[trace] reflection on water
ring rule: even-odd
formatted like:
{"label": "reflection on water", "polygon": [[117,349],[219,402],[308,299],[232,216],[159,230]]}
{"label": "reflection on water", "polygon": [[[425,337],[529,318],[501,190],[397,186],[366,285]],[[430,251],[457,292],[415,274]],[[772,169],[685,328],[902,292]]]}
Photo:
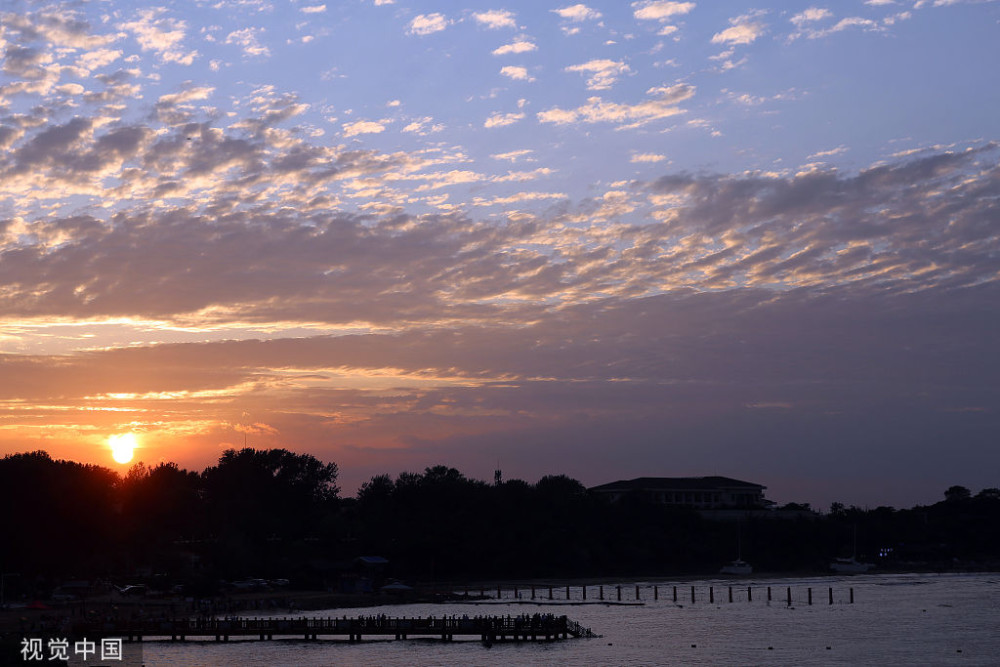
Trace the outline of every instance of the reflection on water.
{"label": "reflection on water", "polygon": [[[548,602],[548,589],[534,601],[524,599],[482,604],[427,604],[311,612],[316,616],[387,614],[402,616],[563,613],[603,636],[598,639],[535,643],[498,643],[488,648],[473,640],[445,643],[431,638],[396,641],[367,640],[357,645],[341,640],[310,642],[297,640],[165,643],[148,643],[145,652],[147,665],[412,665],[435,664],[490,665],[532,664],[591,665],[645,665],[668,664],[703,665],[914,665],[996,665],[1000,648],[1000,575],[973,575],[897,575],[733,581],[709,580],[678,584],[678,602],[672,602],[672,584],[659,585],[659,600],[654,602],[651,585],[640,584],[641,605],[607,605],[596,602],[596,587],[585,605],[579,599]],[[628,601],[634,600],[634,583],[621,587]],[[605,586],[605,599],[616,600],[617,589]],[[807,605],[806,588],[814,588],[814,605]],[[786,605],[787,587],[793,589],[793,605]],[[828,587],[835,589],[834,605],[828,604]],[[714,586],[714,603],[708,603],[708,586]],[[766,586],[773,586],[773,601],[766,600]],[[855,592],[855,605],[846,600],[851,586]],[[690,603],[690,586],[696,589],[696,603]],[[735,592],[732,604],[728,600],[728,586]],[[748,601],[747,586],[752,586],[752,601]]]}

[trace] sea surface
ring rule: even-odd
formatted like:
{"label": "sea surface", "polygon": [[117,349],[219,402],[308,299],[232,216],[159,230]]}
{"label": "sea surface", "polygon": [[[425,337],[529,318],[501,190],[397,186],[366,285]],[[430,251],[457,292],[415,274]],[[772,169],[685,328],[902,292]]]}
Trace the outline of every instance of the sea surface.
{"label": "sea surface", "polygon": [[[306,612],[312,617],[373,615],[406,616],[564,614],[602,636],[594,639],[573,639],[549,642],[498,642],[488,647],[476,639],[443,642],[438,639],[368,639],[353,645],[344,639],[259,641],[253,640],[166,642],[146,642],[143,647],[145,665],[221,666],[280,665],[714,665],[1000,665],[1000,574],[948,575],[920,574],[870,575],[772,579],[750,577],[677,582],[656,582],[660,600],[654,600],[652,582],[604,582],[604,604],[598,598],[597,582],[588,586],[586,603],[579,586],[573,586],[569,600],[564,587],[554,589],[555,601],[548,601],[548,586],[537,588],[535,601],[524,587],[516,600],[508,587],[504,599],[477,603],[418,604]],[[621,585],[623,604],[617,604],[617,585]],[[807,603],[808,588],[813,589],[813,605]],[[792,588],[792,605],[787,604],[787,588]],[[834,603],[829,605],[829,588],[833,587]],[[673,601],[673,586],[678,590],[678,602]],[[767,600],[767,586],[772,588],[772,600]],[[733,587],[733,603],[729,602],[729,586]],[[695,603],[691,603],[691,587],[695,589]],[[752,587],[752,600],[748,600],[747,587]],[[710,586],[715,602],[708,602]]]}

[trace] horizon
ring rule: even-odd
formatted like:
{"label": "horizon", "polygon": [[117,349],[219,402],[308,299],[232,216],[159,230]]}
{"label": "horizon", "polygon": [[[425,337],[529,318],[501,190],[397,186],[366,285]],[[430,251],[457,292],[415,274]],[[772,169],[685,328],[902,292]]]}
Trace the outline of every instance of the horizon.
{"label": "horizon", "polygon": [[993,0],[870,0],[796,6],[739,2],[436,3],[429,0],[358,0],[348,3],[223,0],[137,8],[123,1],[10,1],[0,15],[0,455],[35,450],[124,472],[136,459],[202,470],[229,448],[284,448],[338,464],[343,487],[355,489],[372,477],[447,463],[470,478],[568,476],[589,486],[643,476],[727,476],[763,484],[775,502],[905,507],[936,502],[948,487],[999,488],[1000,314],[1000,90],[994,65],[1000,58],[1000,3]]}
{"label": "horizon", "polygon": [[[776,501],[768,496],[766,484],[760,484],[764,489],[763,498],[775,509],[791,504],[806,506],[814,512],[824,515],[830,514],[834,503],[844,508],[868,511],[882,506],[895,510],[903,510],[932,505],[946,500],[950,491],[956,488],[965,488],[972,497],[983,491],[997,491],[996,487],[970,488],[960,484],[954,484],[941,491],[936,498],[927,502],[919,502],[909,506],[898,506],[885,503],[859,505],[846,498],[832,501],[824,505],[817,505],[804,500],[788,499]],[[178,470],[202,475],[222,462],[222,458],[198,470],[170,461],[162,461],[151,465],[139,460],[132,460],[126,463],[112,466],[54,458],[43,450],[6,453],[0,460],[9,456],[21,456],[40,453],[49,457],[53,462],[95,466],[111,472],[120,480],[125,480],[136,470],[144,468],[147,473],[159,465],[175,465]],[[588,483],[554,471],[533,480],[501,475],[503,482],[521,482],[534,486],[547,476],[564,477],[581,483],[588,491],[596,487],[639,479],[695,479],[719,477],[757,485],[755,480],[742,479],[726,475],[653,476],[644,475],[637,478],[606,480],[594,483]],[[344,487],[342,472],[339,465],[336,480],[339,499],[356,499],[360,487],[372,478]],[[435,467],[454,468],[443,463],[429,466],[422,471],[406,470],[393,473],[386,471],[381,472],[394,481],[403,475],[412,474],[422,475]],[[459,474],[466,480],[492,486],[496,484],[495,478],[476,477],[459,470]],[[322,464],[337,463],[316,459]],[[262,452],[267,450],[246,447],[249,449]],[[294,455],[304,455],[300,452],[289,452]]]}

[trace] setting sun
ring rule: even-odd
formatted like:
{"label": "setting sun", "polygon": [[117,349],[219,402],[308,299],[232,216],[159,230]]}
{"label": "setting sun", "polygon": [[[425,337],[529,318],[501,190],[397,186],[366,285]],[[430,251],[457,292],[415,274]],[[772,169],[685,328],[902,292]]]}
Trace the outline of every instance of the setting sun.
{"label": "setting sun", "polygon": [[112,453],[112,457],[117,463],[124,464],[131,461],[137,444],[135,435],[131,433],[113,435],[108,438],[108,443]]}

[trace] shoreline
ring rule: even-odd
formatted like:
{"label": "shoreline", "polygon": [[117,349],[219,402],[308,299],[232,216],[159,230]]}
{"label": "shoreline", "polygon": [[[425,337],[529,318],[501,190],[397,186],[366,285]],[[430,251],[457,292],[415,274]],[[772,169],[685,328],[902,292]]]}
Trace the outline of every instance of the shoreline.
{"label": "shoreline", "polygon": [[506,589],[513,587],[523,588],[552,586],[556,588],[605,585],[612,586],[618,585],[687,583],[694,581],[721,580],[739,581],[758,580],[775,580],[862,576],[869,575],[927,575],[1000,574],[1000,563],[991,563],[980,568],[885,568],[875,569],[863,574],[850,574],[838,573],[827,570],[775,571],[753,572],[747,575],[726,575],[718,572],[710,573],[671,575],[615,575],[604,577],[574,577],[485,579],[469,581],[459,580],[452,581],[418,582],[413,585],[417,588],[429,587],[463,589],[467,587],[470,591],[481,588],[495,590],[498,585]]}
{"label": "shoreline", "polygon": [[196,599],[169,597],[124,598],[113,594],[91,597],[70,603],[45,603],[44,608],[10,607],[0,610],[0,634],[57,631],[61,624],[76,622],[88,615],[102,614],[154,617],[187,617],[281,613],[294,614],[310,611],[400,606],[410,604],[552,604],[559,607],[585,604],[632,605],[637,603],[608,600],[562,600],[551,603],[543,597],[528,599],[522,597],[498,599],[495,594],[498,587],[508,593],[515,589],[522,595],[535,588],[540,597],[549,586],[556,590],[606,587],[669,586],[701,581],[727,581],[744,585],[758,581],[785,581],[795,579],[834,578],[846,581],[858,577],[909,575],[948,576],[1000,574],[999,568],[953,570],[933,569],[884,570],[858,575],[846,575],[828,572],[765,572],[742,576],[697,574],[674,576],[634,576],[504,579],[465,581],[415,582],[412,594],[394,595],[383,593],[338,593],[326,591],[293,591],[247,592]]}

